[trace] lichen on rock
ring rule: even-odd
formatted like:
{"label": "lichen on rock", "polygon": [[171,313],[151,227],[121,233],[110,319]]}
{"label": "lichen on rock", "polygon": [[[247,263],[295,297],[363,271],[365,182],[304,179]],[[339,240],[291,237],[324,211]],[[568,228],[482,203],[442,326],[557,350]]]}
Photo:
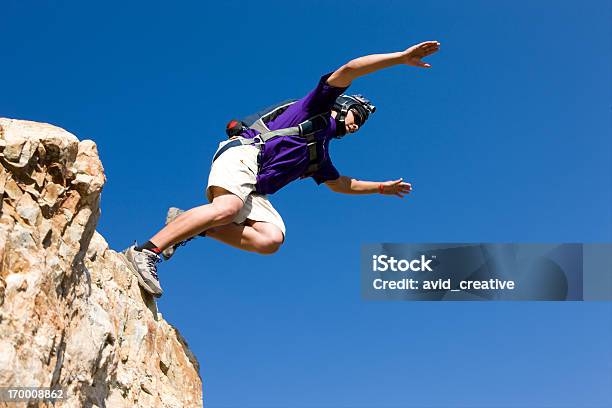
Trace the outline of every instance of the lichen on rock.
{"label": "lichen on rock", "polygon": [[105,181],[104,170],[98,156],[96,144],[91,141],[81,141],[65,130],[48,124],[0,118],[0,386],[63,387],[67,397],[61,407],[202,407],[201,381],[198,362],[180,334],[162,318],[152,297],[139,288],[137,280],[126,266],[122,255],[110,249],[102,236],[95,231],[100,212],[100,195]]}

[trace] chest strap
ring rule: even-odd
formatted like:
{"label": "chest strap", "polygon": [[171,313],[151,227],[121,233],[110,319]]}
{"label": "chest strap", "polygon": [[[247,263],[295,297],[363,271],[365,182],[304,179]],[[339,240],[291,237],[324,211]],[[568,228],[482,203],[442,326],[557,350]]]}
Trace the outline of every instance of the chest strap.
{"label": "chest strap", "polygon": [[227,143],[217,150],[213,158],[213,162],[223,153],[229,149],[233,147],[244,145],[260,145],[275,137],[282,136],[286,136],[299,134],[299,127],[292,127],[268,132],[264,134],[260,134],[253,138],[246,138],[239,136],[234,137]]}
{"label": "chest strap", "polygon": [[322,115],[318,115],[294,127],[280,129],[263,133],[252,138],[245,138],[241,136],[233,137],[231,141],[222,146],[215,154],[213,158],[213,162],[223,153],[230,148],[243,145],[259,145],[264,144],[268,141],[276,137],[285,136],[295,136],[297,135],[306,139],[309,158],[309,165],[302,178],[308,177],[315,173],[320,167],[317,149],[317,141],[314,134],[323,129],[328,125],[328,121],[326,117]]}
{"label": "chest strap", "polygon": [[300,131],[300,136],[306,139],[309,156],[309,165],[306,171],[302,176],[302,178],[306,178],[317,172],[320,166],[320,162],[317,151],[317,141],[314,134],[328,126],[328,120],[324,115],[319,115],[299,124],[298,127]]}

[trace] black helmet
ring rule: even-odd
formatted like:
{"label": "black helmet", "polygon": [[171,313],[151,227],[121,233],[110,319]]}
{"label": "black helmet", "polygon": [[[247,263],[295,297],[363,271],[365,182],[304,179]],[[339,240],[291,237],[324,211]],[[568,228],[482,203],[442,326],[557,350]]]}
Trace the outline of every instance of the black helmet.
{"label": "black helmet", "polygon": [[337,98],[332,109],[337,112],[336,119],[336,137],[341,138],[346,134],[345,119],[350,109],[354,112],[359,126],[361,126],[365,123],[369,116],[369,114],[375,112],[376,108],[369,100],[361,95],[347,95],[343,94]]}

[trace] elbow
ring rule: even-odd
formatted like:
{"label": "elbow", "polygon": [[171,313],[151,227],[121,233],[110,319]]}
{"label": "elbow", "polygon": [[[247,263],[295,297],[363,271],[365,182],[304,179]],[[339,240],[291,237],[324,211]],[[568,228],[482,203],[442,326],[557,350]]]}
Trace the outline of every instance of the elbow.
{"label": "elbow", "polygon": [[341,192],[339,186],[337,184],[333,183],[325,183],[328,188],[332,191],[337,193],[340,192]]}
{"label": "elbow", "polygon": [[329,181],[325,183],[333,192],[345,194],[350,194],[353,192],[352,179],[345,176],[341,176],[335,180]]}
{"label": "elbow", "polygon": [[357,77],[358,64],[352,60],[347,63],[340,68],[339,70],[343,78],[348,81],[351,81]]}
{"label": "elbow", "polygon": [[345,191],[345,187],[341,179],[338,179],[334,180],[325,182],[325,185],[332,191],[338,193],[344,193]]}
{"label": "elbow", "polygon": [[346,87],[350,85],[352,81],[355,77],[355,68],[349,65],[352,64],[349,62],[338,69],[328,78],[327,83],[332,86],[337,87]]}
{"label": "elbow", "polygon": [[352,60],[350,61],[341,67],[341,69],[343,69],[348,73],[353,73],[358,67],[359,69],[358,63],[355,61],[357,60]]}

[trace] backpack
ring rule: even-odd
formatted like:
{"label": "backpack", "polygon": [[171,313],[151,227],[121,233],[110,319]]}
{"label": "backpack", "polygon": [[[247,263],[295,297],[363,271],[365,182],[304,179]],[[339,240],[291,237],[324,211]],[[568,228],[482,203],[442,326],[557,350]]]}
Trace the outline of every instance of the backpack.
{"label": "backpack", "polygon": [[[302,178],[308,177],[315,173],[320,167],[320,163],[317,152],[317,141],[315,137],[316,133],[326,128],[329,123],[329,112],[316,115],[302,122],[294,127],[279,129],[272,131],[268,128],[267,124],[276,118],[285,111],[290,106],[298,100],[290,99],[265,108],[248,116],[241,120],[233,119],[226,125],[226,133],[230,139],[237,138],[237,143],[232,146],[226,145],[228,148],[238,145],[252,144],[256,143],[263,144],[273,138],[283,136],[298,136],[306,139],[309,156],[309,165]],[[243,132],[249,128],[260,132],[260,135],[252,139],[248,139],[239,137]],[[221,149],[216,153],[214,160],[226,149]]]}

